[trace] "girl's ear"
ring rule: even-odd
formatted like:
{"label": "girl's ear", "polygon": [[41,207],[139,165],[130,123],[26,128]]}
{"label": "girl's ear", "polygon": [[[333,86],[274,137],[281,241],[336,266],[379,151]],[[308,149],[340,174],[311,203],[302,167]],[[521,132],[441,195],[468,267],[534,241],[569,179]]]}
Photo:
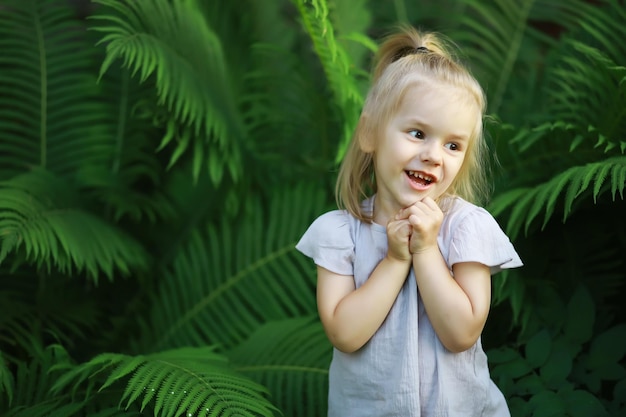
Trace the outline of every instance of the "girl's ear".
{"label": "girl's ear", "polygon": [[361,114],[356,130],[356,137],[358,141],[359,147],[363,153],[373,153],[375,149],[375,141],[374,136],[372,130],[367,128],[367,116]]}

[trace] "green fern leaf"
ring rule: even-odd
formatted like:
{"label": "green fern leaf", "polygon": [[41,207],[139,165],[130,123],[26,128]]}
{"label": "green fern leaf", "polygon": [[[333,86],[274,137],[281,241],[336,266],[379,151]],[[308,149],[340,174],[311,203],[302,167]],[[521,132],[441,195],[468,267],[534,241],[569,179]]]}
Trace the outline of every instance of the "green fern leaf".
{"label": "green fern leaf", "polygon": [[[215,183],[219,182],[226,167],[235,180],[240,176],[241,169],[237,143],[245,136],[235,101],[220,40],[208,25],[194,2],[163,2],[156,0],[126,1],[95,0],[106,8],[91,18],[101,24],[94,24],[92,29],[103,34],[100,43],[106,45],[107,55],[100,70],[101,77],[116,60],[121,60],[123,67],[127,69],[142,82],[154,78],[159,104],[164,106],[178,122],[181,138],[192,136],[194,140],[203,142],[204,152],[214,161],[208,167]],[[182,153],[187,151],[189,140],[179,142],[171,159],[172,165]],[[174,136],[165,136],[163,145],[172,138],[179,136],[178,131]]]}
{"label": "green fern leaf", "polygon": [[511,206],[515,205],[522,197],[528,194],[530,188],[516,188],[500,194],[489,204],[488,208],[490,212],[495,216],[499,216],[507,209]]}
{"label": "green fern leaf", "polygon": [[357,83],[357,77],[365,74],[355,71],[358,66],[353,63],[345,50],[336,39],[334,27],[330,19],[330,10],[326,0],[294,0],[304,28],[312,40],[314,49],[321,63],[327,78],[329,88],[333,96],[336,107],[341,112],[342,118],[341,122],[344,127],[344,134],[341,140],[336,160],[341,160],[346,151],[358,118],[358,113],[361,109],[364,99]]}
{"label": "green fern leaf", "polygon": [[26,262],[32,263],[49,271],[54,267],[63,273],[86,272],[95,282],[102,272],[111,280],[116,272],[127,274],[133,269],[143,269],[147,267],[147,255],[141,246],[127,235],[94,215],[80,208],[80,200],[72,189],[72,185],[43,170],[35,170],[0,183],[0,262],[5,261],[10,253],[15,253],[14,263]]}
{"label": "green fern leaf", "polygon": [[367,34],[372,23],[373,17],[372,12],[368,4],[367,0],[333,0],[328,7],[333,11],[331,15],[333,28],[338,35],[337,37],[338,43],[342,46],[353,65],[358,68],[366,68],[370,52],[376,52],[377,45]]}
{"label": "green fern leaf", "polygon": [[[597,198],[601,191],[603,185],[610,171],[612,171],[615,167],[610,164],[606,164],[598,164],[600,165],[594,175],[594,183],[593,194],[594,202],[596,202]],[[618,184],[613,184],[613,188],[619,186]],[[623,169],[626,165],[618,166]],[[623,182],[621,185],[623,191],[624,184]]]}
{"label": "green fern leaf", "polygon": [[[11,271],[4,267],[0,268],[0,276],[12,278],[3,280],[0,292],[0,303],[3,307],[3,312],[0,316],[0,328],[2,332],[0,339],[4,345],[12,347],[7,352],[20,351],[24,356],[35,357],[42,354],[41,343],[49,337],[71,348],[75,348],[78,343],[86,338],[86,333],[97,326],[99,315],[97,305],[91,297],[85,297],[85,283],[78,281],[73,277],[69,277],[54,273],[46,275],[46,292],[40,291],[41,279],[32,268],[22,266],[16,270]],[[64,300],[62,304],[57,300]]]}
{"label": "green fern leaf", "polygon": [[116,220],[127,218],[138,221],[146,217],[152,222],[173,217],[173,207],[159,191],[158,186],[162,180],[163,170],[162,164],[154,149],[153,138],[161,133],[153,119],[158,118],[163,111],[156,106],[154,86],[148,83],[139,86],[124,69],[116,66],[109,69],[100,81],[99,99],[102,105],[103,117],[111,144],[111,152],[105,164],[89,161],[76,172],[75,178],[80,185],[81,191],[102,204],[104,212]]}
{"label": "green fern leaf", "polygon": [[[15,380],[13,401],[8,413],[3,415],[14,417],[42,417],[50,415],[59,416],[54,410],[63,407],[63,403],[67,406],[66,410],[73,409],[76,405],[67,395],[50,396],[49,390],[59,373],[53,369],[53,364],[64,361],[63,352],[52,348],[43,349],[40,345],[36,353],[28,362],[17,360],[13,361]],[[35,346],[38,341],[33,341]]]}
{"label": "green fern leaf", "polygon": [[12,373],[10,372],[6,362],[5,361],[2,353],[0,350],[0,395],[7,395],[9,406],[13,399],[14,381]]}
{"label": "green fern leaf", "polygon": [[574,202],[578,200],[586,189],[593,183],[593,195],[594,203],[606,188],[602,186],[609,176],[611,180],[610,189],[614,200],[617,193],[623,198],[623,192],[626,185],[625,179],[626,175],[626,157],[618,156],[595,163],[572,167],[562,172],[546,182],[531,188],[514,189],[497,197],[490,206],[491,211],[498,214],[509,208],[512,208],[507,226],[507,231],[513,240],[516,237],[523,225],[526,233],[539,212],[544,209],[543,229],[551,218],[561,194],[565,189],[565,198],[563,202],[563,223],[571,215]]}
{"label": "green fern leaf", "polygon": [[[316,58],[305,54],[295,54],[290,50],[267,44],[254,44],[251,50],[251,58],[255,64],[244,77],[242,106],[244,116],[249,132],[254,132],[254,138],[265,138],[261,140],[255,140],[251,137],[245,146],[250,155],[254,155],[254,164],[248,164],[248,178],[252,178],[252,186],[262,189],[270,189],[282,186],[286,180],[290,181],[295,178],[309,178],[317,172],[327,172],[336,153],[338,131],[342,126],[335,127],[335,105],[324,95],[320,94],[320,84],[325,81],[309,77],[310,68],[317,65]],[[256,167],[260,168],[262,175],[256,175],[251,171]],[[293,162],[285,165],[284,160]],[[269,165],[272,169],[266,170]]]}
{"label": "green fern leaf", "polygon": [[[605,153],[617,148],[623,153],[619,143],[607,139],[621,137],[626,133],[626,86],[623,81],[626,77],[626,68],[623,63],[623,57],[626,52],[626,48],[621,40],[626,36],[626,28],[620,22],[626,19],[626,9],[616,1],[601,1],[600,7],[582,2],[577,8],[572,8],[578,16],[578,24],[562,39],[560,48],[554,51],[555,61],[548,73],[549,77],[546,92],[550,98],[547,113],[553,119],[560,119],[578,126],[581,121],[596,127],[600,140],[596,145],[605,145]],[[585,114],[584,119],[580,118],[581,111]]]}
{"label": "green fern leaf", "polygon": [[623,193],[626,182],[626,166],[615,165],[612,170],[611,175],[611,185],[612,183],[611,189],[612,197],[615,201],[616,195],[619,191],[620,198],[624,200],[624,193]]}
{"label": "green fern leaf", "polygon": [[38,166],[60,174],[73,172],[84,163],[104,163],[112,148],[110,138],[106,135],[102,109],[97,99],[96,73],[91,69],[98,52],[82,35],[84,28],[82,23],[73,16],[69,7],[57,7],[55,0],[33,0],[29,1],[5,0],[0,18],[0,65],[2,69],[0,73],[0,156],[0,179],[6,179],[31,167]]}
{"label": "green fern leaf", "polygon": [[57,7],[53,0],[35,0],[24,2],[9,0],[3,3],[6,8],[0,16],[0,47],[3,51],[0,61],[2,68],[0,72],[0,135],[3,139],[0,143],[0,179],[6,179],[37,166],[63,176],[78,175],[78,180],[87,193],[92,193],[117,220],[126,215],[138,220],[146,215],[152,219],[165,216],[169,207],[162,196],[155,195],[156,204],[133,189],[140,182],[145,186],[148,178],[154,185],[158,180],[158,161],[149,142],[149,132],[157,132],[151,122],[137,116],[142,98],[145,103],[151,95],[137,88],[116,68],[103,79],[101,85],[97,85],[97,64],[102,50],[94,48],[82,22],[76,19],[68,7]]}
{"label": "green fern leaf", "polygon": [[71,385],[82,383],[103,373],[108,373],[108,377],[100,387],[99,392],[104,393],[120,381],[128,379],[121,400],[128,407],[141,400],[141,409],[154,406],[154,416],[178,416],[183,415],[206,416],[215,416],[230,415],[235,410],[243,416],[272,416],[275,409],[265,398],[266,390],[261,386],[236,374],[227,364],[224,357],[217,355],[210,346],[202,348],[184,348],[156,353],[143,356],[132,356],[108,353],[99,355],[67,372],[64,379],[59,379],[52,389],[52,393],[59,393]]}
{"label": "green fern leaf", "polygon": [[311,314],[316,311],[314,291],[315,269],[306,258],[295,250],[295,245],[312,220],[324,211],[326,198],[321,193],[307,185],[291,190],[282,190],[274,194],[268,211],[264,212],[255,205],[255,213],[219,227],[209,225],[204,231],[194,230],[186,244],[182,246],[171,267],[160,282],[158,290],[152,301],[153,307],[142,337],[143,344],[136,350],[141,351],[182,346],[218,345],[226,350],[247,339],[256,328],[266,321]]}
{"label": "green fern leaf", "polygon": [[472,62],[473,66],[481,69],[480,79],[488,94],[489,112],[497,114],[500,110],[515,70],[515,66],[519,64],[522,46],[526,33],[533,31],[529,24],[529,17],[533,8],[538,2],[534,0],[527,0],[512,3],[504,0],[500,0],[488,3],[476,0],[465,0],[464,16],[460,17],[461,26],[458,31],[451,32],[451,37],[456,41],[465,45],[464,49],[467,56]]}
{"label": "green fern leaf", "polygon": [[332,347],[328,341],[317,315],[313,316],[270,322],[260,327],[251,337],[228,354],[237,370],[268,388],[274,401],[285,415],[307,417],[325,415],[327,407],[328,367],[330,363]]}

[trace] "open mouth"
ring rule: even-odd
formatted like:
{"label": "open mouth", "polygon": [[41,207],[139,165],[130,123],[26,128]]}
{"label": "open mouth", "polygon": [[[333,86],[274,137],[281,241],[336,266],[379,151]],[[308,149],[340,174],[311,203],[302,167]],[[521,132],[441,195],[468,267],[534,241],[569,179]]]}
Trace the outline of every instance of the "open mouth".
{"label": "open mouth", "polygon": [[421,172],[416,171],[412,171],[408,170],[407,172],[406,170],[407,175],[409,176],[411,180],[425,186],[426,185],[430,185],[436,179],[432,176]]}

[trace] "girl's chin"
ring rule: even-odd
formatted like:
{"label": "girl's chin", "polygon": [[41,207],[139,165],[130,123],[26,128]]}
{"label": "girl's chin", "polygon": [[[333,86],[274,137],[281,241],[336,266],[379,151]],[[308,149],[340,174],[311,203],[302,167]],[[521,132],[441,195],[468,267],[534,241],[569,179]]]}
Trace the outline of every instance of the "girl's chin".
{"label": "girl's chin", "polygon": [[420,201],[429,196],[431,196],[432,193],[427,190],[420,192],[414,192],[407,196],[403,198],[401,202],[399,202],[403,207],[404,208],[412,205]]}
{"label": "girl's chin", "polygon": [[428,194],[421,194],[419,195],[413,195],[402,198],[395,200],[386,206],[389,211],[393,211],[394,215],[399,211],[406,208],[411,206],[418,202],[423,200]]}
{"label": "girl's chin", "polygon": [[429,197],[436,201],[441,196],[432,189],[427,189],[427,190],[420,192],[413,190],[402,194],[390,195],[378,193],[376,197],[375,207],[380,208],[386,211],[393,212],[393,216],[399,211],[423,200],[424,198]]}

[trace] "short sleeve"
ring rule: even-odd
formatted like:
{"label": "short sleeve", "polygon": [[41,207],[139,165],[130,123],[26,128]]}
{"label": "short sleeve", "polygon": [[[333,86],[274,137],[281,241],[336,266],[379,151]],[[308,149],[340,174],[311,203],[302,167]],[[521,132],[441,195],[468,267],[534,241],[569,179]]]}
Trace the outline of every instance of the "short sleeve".
{"label": "short sleeve", "polygon": [[510,240],[490,213],[481,207],[476,207],[461,219],[456,226],[452,235],[449,256],[449,265],[462,262],[478,262],[490,267],[492,275],[504,269],[515,268],[523,265],[521,260]]}
{"label": "short sleeve", "polygon": [[316,265],[320,266],[332,272],[342,275],[353,275],[354,245],[350,230],[349,215],[346,211],[335,210],[324,214],[317,218],[310,226],[297,244],[296,249],[305,255],[313,259]]}

